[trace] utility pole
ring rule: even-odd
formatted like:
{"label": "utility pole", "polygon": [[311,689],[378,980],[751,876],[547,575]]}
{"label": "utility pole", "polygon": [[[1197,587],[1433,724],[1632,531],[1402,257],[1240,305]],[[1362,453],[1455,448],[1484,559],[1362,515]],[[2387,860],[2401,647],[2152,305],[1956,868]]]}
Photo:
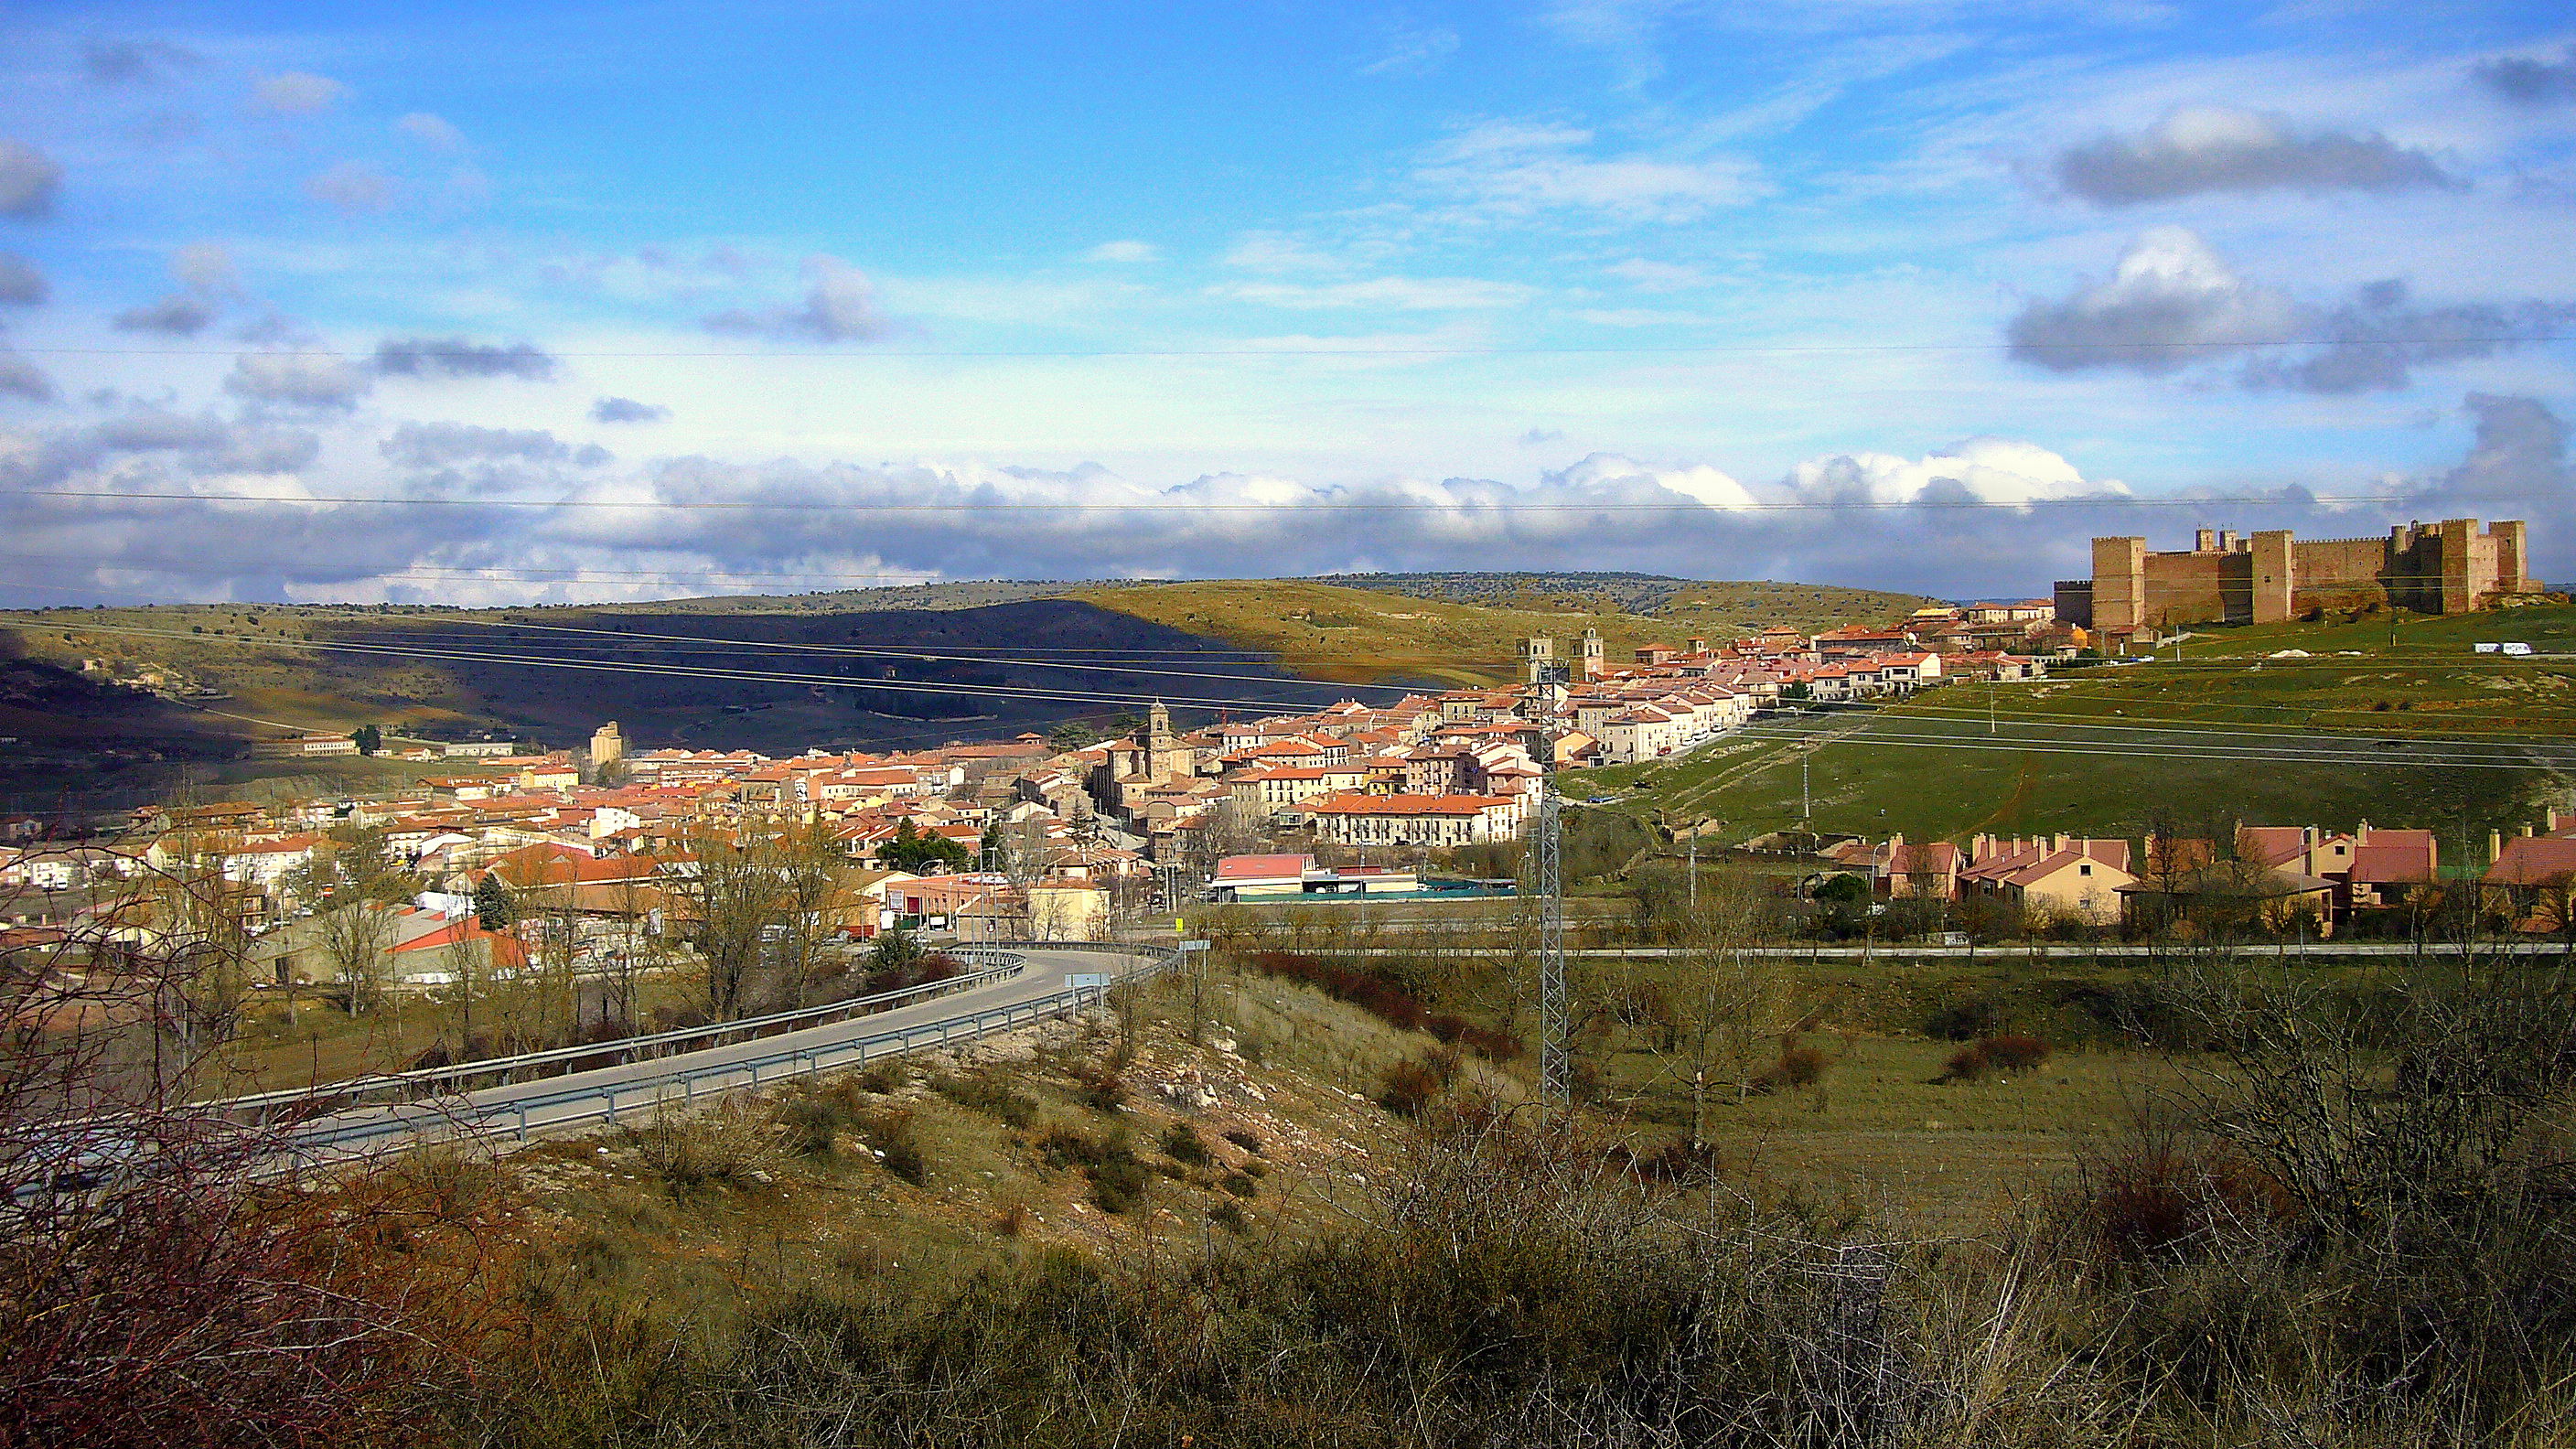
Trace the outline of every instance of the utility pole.
{"label": "utility pole", "polygon": [[1696,916],[1698,876],[1696,866],[1696,828],[1688,841],[1688,905],[1692,915]]}
{"label": "utility pole", "polygon": [[1810,744],[1801,750],[1801,812],[1802,824],[1811,830],[1812,819],[1811,798],[1809,784],[1809,765],[1814,747]]}
{"label": "utility pole", "polygon": [[1534,827],[1532,885],[1539,898],[1539,1010],[1541,1035],[1539,1085],[1540,1102],[1564,1120],[1569,1113],[1571,1084],[1570,1021],[1565,972],[1560,802],[1553,781],[1558,762],[1554,724],[1543,688],[1533,686],[1527,697],[1539,713],[1541,753],[1537,819]]}

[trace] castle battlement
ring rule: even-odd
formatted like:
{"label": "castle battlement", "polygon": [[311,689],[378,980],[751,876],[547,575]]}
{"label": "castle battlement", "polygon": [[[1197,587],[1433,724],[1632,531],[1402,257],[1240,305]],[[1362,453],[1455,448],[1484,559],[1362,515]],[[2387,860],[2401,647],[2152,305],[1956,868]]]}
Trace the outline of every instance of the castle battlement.
{"label": "castle battlement", "polygon": [[2450,615],[2491,607],[2500,598],[2539,590],[2528,574],[2528,534],[2523,521],[2499,521],[2483,528],[2475,518],[2397,525],[2382,537],[2300,540],[2287,531],[2197,530],[2190,551],[2151,552],[2143,537],[2095,537],[2091,581],[2063,581],[2057,587],[2059,619],[2086,627],[2112,630],[2209,622],[2277,622],[2320,608],[2344,608],[2376,603]]}

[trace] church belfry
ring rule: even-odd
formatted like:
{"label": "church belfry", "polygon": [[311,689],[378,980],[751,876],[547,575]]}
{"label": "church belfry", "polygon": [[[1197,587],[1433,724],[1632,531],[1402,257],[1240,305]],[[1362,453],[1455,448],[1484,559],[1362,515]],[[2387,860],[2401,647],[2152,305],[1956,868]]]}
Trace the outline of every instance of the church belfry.
{"label": "church belfry", "polygon": [[1173,773],[1175,745],[1169,712],[1165,705],[1158,700],[1150,706],[1144,731],[1142,773],[1148,781],[1160,781]]}

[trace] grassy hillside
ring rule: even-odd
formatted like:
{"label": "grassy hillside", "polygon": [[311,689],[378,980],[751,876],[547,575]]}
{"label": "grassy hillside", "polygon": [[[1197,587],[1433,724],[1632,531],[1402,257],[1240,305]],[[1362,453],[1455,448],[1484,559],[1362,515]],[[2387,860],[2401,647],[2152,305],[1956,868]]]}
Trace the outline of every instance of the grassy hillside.
{"label": "grassy hillside", "polygon": [[1777,624],[1813,631],[1849,623],[1881,623],[1932,601],[1921,596],[1832,586],[1768,581],[1698,581],[1658,575],[1602,572],[1442,572],[1332,575],[1308,581],[1438,601],[1542,613],[1573,611],[1671,620],[1679,635],[1732,636]]}
{"label": "grassy hillside", "polygon": [[[1517,678],[1519,639],[1539,633],[1554,636],[1563,655],[1586,627],[1600,630],[1612,663],[1625,662],[1641,643],[1680,643],[1693,634],[1726,639],[1773,623],[1813,630],[1851,622],[1884,622],[1921,604],[1914,596],[1785,584],[1659,582],[1652,601],[1632,587],[1641,576],[1608,576],[1598,588],[1553,586],[1595,578],[1587,575],[1389,575],[1407,587],[1355,587],[1310,580],[1223,580],[1083,586],[1068,597],[1244,647],[1279,653],[1283,667],[1308,677],[1348,682],[1400,679],[1464,686],[1505,683]],[[1449,586],[1421,581],[1489,579],[1497,588],[1471,604],[1439,597]],[[1654,613],[1626,612],[1652,603]]]}
{"label": "grassy hillside", "polygon": [[[2265,626],[2204,632],[2146,664],[2103,668],[2025,685],[1949,685],[1888,709],[1810,715],[1667,764],[1590,773],[1569,787],[1579,793],[1621,793],[1616,809],[1678,820],[1723,819],[1728,840],[1798,822],[1801,755],[1819,829],[1925,838],[2064,831],[2138,837],[2160,813],[2347,828],[2359,820],[2441,828],[2446,862],[2483,847],[2486,831],[2524,825],[2544,806],[2576,806],[2576,779],[2533,753],[2576,754],[2576,659],[2477,656],[2473,641],[2517,639],[2543,652],[2576,652],[2576,608],[2561,606],[2473,616]],[[2317,755],[2316,759],[2219,759],[2222,747]]]}

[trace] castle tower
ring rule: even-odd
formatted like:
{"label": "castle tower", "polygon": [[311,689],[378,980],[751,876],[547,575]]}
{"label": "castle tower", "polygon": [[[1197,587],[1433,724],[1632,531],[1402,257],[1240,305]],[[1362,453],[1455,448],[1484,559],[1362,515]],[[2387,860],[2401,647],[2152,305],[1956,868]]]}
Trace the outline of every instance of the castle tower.
{"label": "castle tower", "polygon": [[623,757],[623,740],[617,723],[609,720],[595,731],[590,741],[590,761],[594,771],[605,771],[620,763]]}
{"label": "castle tower", "polygon": [[[2133,628],[2146,623],[2147,601],[2145,594],[2145,538],[2135,536],[2097,537],[2092,540],[2093,562],[2093,621],[2096,628],[2111,629]],[[2208,541],[2214,549],[2215,539],[2212,535]]]}
{"label": "castle tower", "polygon": [[2266,530],[2253,533],[2251,543],[2251,566],[2252,616],[2255,623],[2282,623],[2293,617],[2296,588],[2296,554],[2290,530]]}
{"label": "castle tower", "polygon": [[1587,627],[1580,642],[1579,677],[1586,680],[1599,680],[1605,673],[1603,641],[1597,629]]}

